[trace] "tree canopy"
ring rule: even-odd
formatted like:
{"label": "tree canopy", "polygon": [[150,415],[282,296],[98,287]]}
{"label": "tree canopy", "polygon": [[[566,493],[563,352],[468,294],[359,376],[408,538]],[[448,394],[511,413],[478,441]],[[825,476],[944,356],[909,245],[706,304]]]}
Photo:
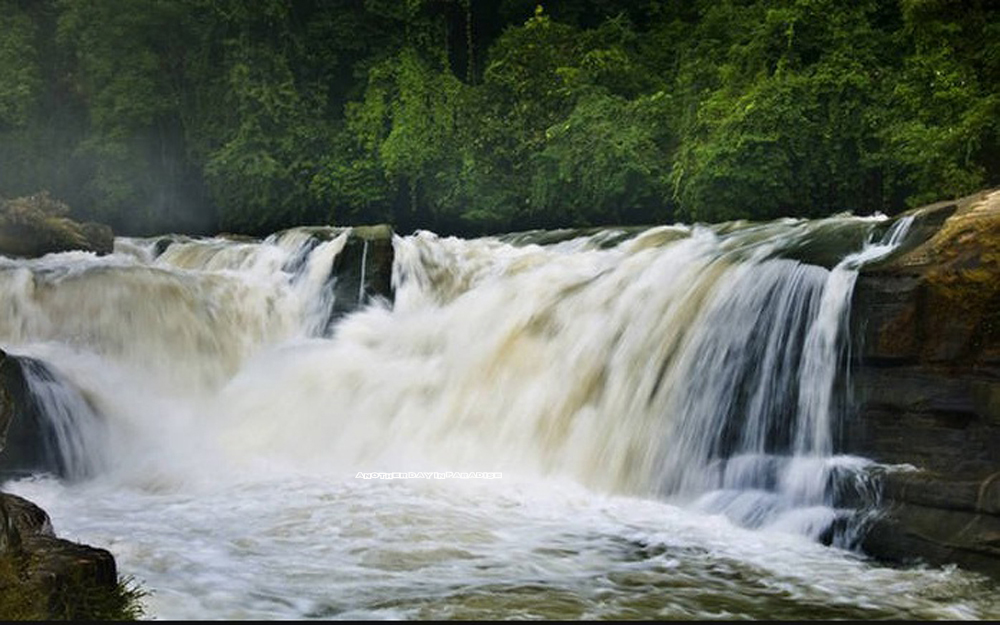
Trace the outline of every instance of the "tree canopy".
{"label": "tree canopy", "polygon": [[390,222],[402,231],[417,228],[468,235],[532,228],[817,216],[839,212],[888,213],[1000,183],[1000,5],[988,0],[631,0],[222,0],[0,0],[0,199],[45,192],[69,206],[76,219],[104,222],[127,234],[236,232],[260,235],[291,225]]}

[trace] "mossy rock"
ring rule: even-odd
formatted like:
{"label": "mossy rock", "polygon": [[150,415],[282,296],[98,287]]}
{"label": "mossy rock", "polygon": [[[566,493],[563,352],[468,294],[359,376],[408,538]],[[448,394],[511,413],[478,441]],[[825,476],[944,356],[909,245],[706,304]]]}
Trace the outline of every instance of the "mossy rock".
{"label": "mossy rock", "polygon": [[69,209],[65,204],[49,197],[45,191],[34,195],[7,200],[0,200],[0,254],[12,257],[35,258],[51,253],[77,250],[93,252],[99,254],[107,254],[113,251],[114,235],[110,227],[93,222],[79,223],[68,217]]}
{"label": "mossy rock", "polygon": [[393,228],[387,224],[374,224],[376,225],[358,226],[351,227],[351,236],[364,241],[375,241],[379,240],[391,243],[394,232]]}

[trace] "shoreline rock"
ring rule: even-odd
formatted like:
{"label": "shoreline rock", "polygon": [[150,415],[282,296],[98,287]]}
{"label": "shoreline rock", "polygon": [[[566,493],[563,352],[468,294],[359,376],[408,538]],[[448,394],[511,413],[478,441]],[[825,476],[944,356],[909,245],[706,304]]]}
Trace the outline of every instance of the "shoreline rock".
{"label": "shoreline rock", "polygon": [[843,450],[888,464],[907,465],[913,469],[882,475],[881,511],[862,544],[863,551],[877,558],[898,562],[923,561],[934,565],[956,564],[1000,578],[1000,383],[1000,190],[989,190],[951,202],[942,202],[907,212],[915,217],[913,237],[893,255],[860,271],[851,306],[852,367],[850,379],[856,406],[844,427]]}
{"label": "shoreline rock", "polygon": [[[0,610],[16,610],[28,619],[91,619],[122,602],[115,559],[109,551],[59,538],[55,534],[48,514],[34,503],[13,494],[0,492],[0,603]],[[3,600],[17,602],[16,606],[3,605]]]}

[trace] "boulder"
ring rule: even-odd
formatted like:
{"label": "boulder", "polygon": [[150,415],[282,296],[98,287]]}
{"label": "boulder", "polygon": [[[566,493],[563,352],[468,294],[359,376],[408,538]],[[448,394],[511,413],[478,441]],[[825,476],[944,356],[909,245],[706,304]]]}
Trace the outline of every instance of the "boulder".
{"label": "boulder", "polygon": [[0,613],[17,616],[17,620],[90,619],[108,614],[120,613],[129,599],[121,592],[115,560],[110,551],[56,538],[48,514],[30,501],[9,493],[0,493]]}
{"label": "boulder", "polygon": [[0,254],[12,257],[35,258],[51,253],[77,250],[93,252],[99,254],[108,254],[113,251],[114,235],[109,226],[92,222],[80,223],[68,218],[69,209],[65,204],[49,197],[46,191],[34,195],[7,200],[0,200]]}
{"label": "boulder", "polygon": [[1000,512],[997,477],[1000,473],[1000,190],[993,190],[912,210],[898,218],[914,217],[910,238],[894,254],[861,270],[851,304],[852,366],[850,380],[855,406],[843,429],[842,450],[906,469],[883,474],[881,511],[862,546],[870,555],[896,561],[920,560],[934,564],[955,563],[1000,577]]}

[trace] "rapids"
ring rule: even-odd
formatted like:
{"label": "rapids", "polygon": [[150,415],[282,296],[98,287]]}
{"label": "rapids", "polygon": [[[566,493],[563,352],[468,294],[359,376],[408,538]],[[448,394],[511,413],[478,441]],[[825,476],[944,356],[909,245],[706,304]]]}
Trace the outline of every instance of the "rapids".
{"label": "rapids", "polygon": [[33,397],[51,421],[63,474],[11,478],[2,487],[46,508],[60,537],[110,549],[123,573],[143,585],[149,617],[162,619],[499,618],[815,619],[820,618],[979,619],[1000,617],[989,581],[954,568],[888,567],[870,561],[855,548],[875,503],[870,475],[896,469],[836,451],[839,419],[850,408],[845,326],[858,267],[890,252],[905,237],[909,222],[841,215],[825,219],[513,235],[464,240],[423,231],[394,238],[393,301],[380,299],[335,320],[331,268],[351,229],[292,229],[258,241],[178,237],[117,239],[113,255],[64,253],[33,260],[0,259],[0,347],[21,361]]}

